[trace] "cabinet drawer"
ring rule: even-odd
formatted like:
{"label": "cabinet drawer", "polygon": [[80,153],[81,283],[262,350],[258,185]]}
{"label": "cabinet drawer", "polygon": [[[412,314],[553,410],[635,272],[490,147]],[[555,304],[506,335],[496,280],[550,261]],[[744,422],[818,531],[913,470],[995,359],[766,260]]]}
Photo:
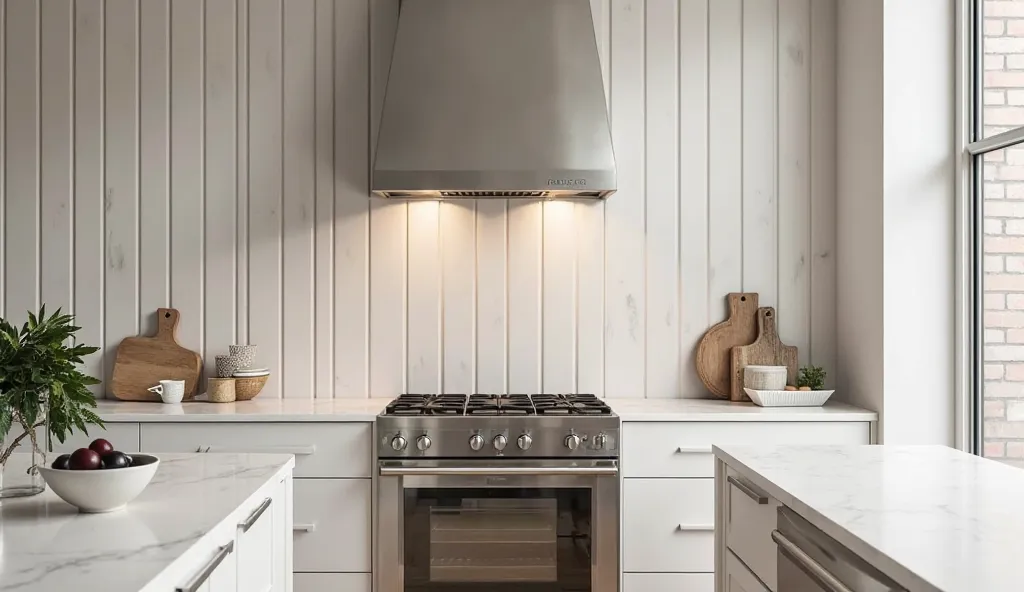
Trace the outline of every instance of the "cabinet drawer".
{"label": "cabinet drawer", "polygon": [[293,540],[294,572],[371,572],[371,479],[319,479],[315,480],[293,480],[294,503]]}
{"label": "cabinet drawer", "polygon": [[367,423],[149,423],[141,425],[141,443],[145,450],[155,452],[194,452],[198,451],[246,453],[289,453],[295,455],[296,463],[294,474],[296,478],[310,477],[325,478],[346,477],[369,478],[372,453],[372,425]]}
{"label": "cabinet drawer", "polygon": [[371,592],[372,584],[371,574],[354,573],[350,574],[328,573],[298,573],[294,575],[293,592]]}
{"label": "cabinet drawer", "polygon": [[[283,531],[281,524],[275,524],[276,513],[273,504],[281,505],[285,502],[279,495],[277,500],[269,497],[249,507],[239,523],[235,549],[239,590],[248,590],[274,592],[275,580],[274,537]],[[284,586],[279,586],[277,590],[284,590]]]}
{"label": "cabinet drawer", "polygon": [[625,573],[623,577],[623,592],[714,592],[714,573],[700,574],[689,574],[671,573],[655,574]]}
{"label": "cabinet drawer", "polygon": [[728,469],[725,492],[726,516],[726,546],[772,590],[776,589],[776,546],[770,535],[776,526],[779,502],[733,470]]}
{"label": "cabinet drawer", "polygon": [[623,534],[622,538],[623,570],[627,572],[714,572],[714,481],[710,479],[624,479],[623,484]]}
{"label": "cabinet drawer", "polygon": [[[140,445],[139,424],[135,423],[128,424],[108,423],[105,429],[95,426],[89,426],[89,435],[77,431],[68,437],[63,444],[53,439],[53,457],[55,458],[57,454],[70,453],[79,448],[87,447],[94,440],[98,438],[106,439],[112,443],[115,449],[126,452],[141,451]],[[5,445],[22,433],[21,428],[12,428],[13,435],[9,433],[5,441]],[[19,451],[27,451],[28,438],[19,444]],[[38,428],[37,433],[41,439],[43,433],[43,428]]]}
{"label": "cabinet drawer", "polygon": [[624,422],[622,428],[622,473],[624,477],[668,477],[711,478],[715,475],[711,445],[734,444],[870,444],[870,423],[864,422]]}
{"label": "cabinet drawer", "polygon": [[725,592],[770,592],[754,573],[753,573],[731,552],[727,551],[726,554]]}

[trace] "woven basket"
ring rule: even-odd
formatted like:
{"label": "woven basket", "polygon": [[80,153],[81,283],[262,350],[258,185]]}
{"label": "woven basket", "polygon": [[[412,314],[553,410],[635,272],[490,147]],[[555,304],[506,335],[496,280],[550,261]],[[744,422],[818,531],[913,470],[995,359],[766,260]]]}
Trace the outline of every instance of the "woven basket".
{"label": "woven basket", "polygon": [[254,377],[239,377],[235,378],[235,393],[237,401],[244,401],[249,400],[257,396],[265,386],[269,378],[269,375]]}

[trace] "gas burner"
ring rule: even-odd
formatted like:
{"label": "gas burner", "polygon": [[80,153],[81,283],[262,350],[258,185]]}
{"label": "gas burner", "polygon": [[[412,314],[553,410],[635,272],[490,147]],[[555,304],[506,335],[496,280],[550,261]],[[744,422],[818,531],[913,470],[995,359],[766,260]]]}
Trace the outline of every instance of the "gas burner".
{"label": "gas burner", "polygon": [[461,395],[411,394],[403,394],[389,404],[385,410],[384,415],[424,416],[422,415],[455,416],[464,415],[467,396]]}
{"label": "gas burner", "polygon": [[511,394],[507,395],[493,394],[474,394],[469,396],[466,408],[466,415],[535,415],[534,406],[529,395],[523,394]]}

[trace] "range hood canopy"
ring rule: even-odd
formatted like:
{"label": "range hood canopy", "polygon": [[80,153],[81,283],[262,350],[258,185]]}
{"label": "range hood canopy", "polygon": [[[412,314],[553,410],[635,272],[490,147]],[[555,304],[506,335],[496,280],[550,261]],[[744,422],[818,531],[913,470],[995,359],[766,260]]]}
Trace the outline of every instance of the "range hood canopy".
{"label": "range hood canopy", "polygon": [[540,198],[563,197],[604,198],[616,190],[616,174],[601,70],[589,0],[402,0],[395,44],[382,113],[372,179],[372,192],[387,198]]}

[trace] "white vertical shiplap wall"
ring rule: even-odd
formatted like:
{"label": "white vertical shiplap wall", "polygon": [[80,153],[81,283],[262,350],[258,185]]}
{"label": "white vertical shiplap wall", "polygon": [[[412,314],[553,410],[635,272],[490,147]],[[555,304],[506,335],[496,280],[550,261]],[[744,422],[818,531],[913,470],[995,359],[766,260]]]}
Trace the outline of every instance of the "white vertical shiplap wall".
{"label": "white vertical shiplap wall", "polygon": [[401,392],[591,392],[614,397],[704,397],[693,366],[694,346],[708,326],[722,318],[727,291],[758,291],[763,304],[778,307],[783,339],[800,347],[801,360],[835,368],[835,0],[591,0],[619,170],[619,192],[606,201],[400,202],[368,197],[369,170],[399,6],[398,0],[150,0],[17,1],[0,0],[0,113],[0,259],[0,312],[16,320],[42,302],[71,309],[79,316],[84,341],[105,346],[87,365],[96,374],[109,372],[120,338],[154,329],[153,310],[169,305],[182,310],[179,340],[211,361],[235,342],[254,342],[275,373],[264,397],[385,397]]}

